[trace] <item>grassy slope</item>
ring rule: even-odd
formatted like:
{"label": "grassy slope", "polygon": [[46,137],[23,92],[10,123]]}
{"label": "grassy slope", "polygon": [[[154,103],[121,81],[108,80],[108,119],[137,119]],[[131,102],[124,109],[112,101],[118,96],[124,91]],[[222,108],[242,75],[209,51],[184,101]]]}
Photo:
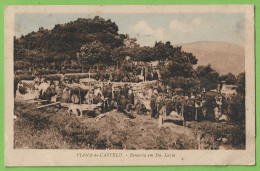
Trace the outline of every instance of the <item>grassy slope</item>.
{"label": "grassy slope", "polygon": [[[227,125],[222,123],[215,123],[203,122],[199,123],[195,122],[191,122],[187,123],[187,127],[183,127],[172,123],[165,123],[163,127],[159,129],[158,126],[158,121],[147,115],[136,115],[136,119],[129,119],[123,113],[113,112],[106,113],[106,116],[97,122],[96,122],[95,118],[85,117],[79,119],[73,116],[68,116],[66,109],[58,109],[54,107],[50,107],[42,110],[37,110],[34,105],[29,104],[15,103],[15,115],[18,117],[15,119],[14,130],[15,148],[28,148],[37,149],[41,148],[46,149],[197,149],[200,140],[196,137],[201,137],[201,131],[207,136],[202,137],[205,149],[216,149],[222,144],[219,142],[215,142],[215,139],[219,137],[219,134],[230,139],[230,144],[232,139],[227,136],[233,131],[237,131],[236,127]],[[236,148],[243,148],[243,143],[242,145],[238,143]],[[221,129],[224,125],[227,129]]]}

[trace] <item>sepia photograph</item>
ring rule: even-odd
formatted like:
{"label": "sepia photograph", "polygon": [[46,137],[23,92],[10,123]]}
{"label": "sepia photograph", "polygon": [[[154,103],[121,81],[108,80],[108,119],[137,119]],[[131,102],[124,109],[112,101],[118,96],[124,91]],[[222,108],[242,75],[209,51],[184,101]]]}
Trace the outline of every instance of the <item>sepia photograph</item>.
{"label": "sepia photograph", "polygon": [[[55,6],[37,7],[33,6],[25,7],[18,6],[17,8],[10,7],[5,10],[11,12],[10,27],[4,29],[9,32],[7,42],[10,55],[5,57],[10,64],[5,74],[8,81],[7,89],[10,93],[8,97],[11,113],[7,113],[9,122],[6,134],[8,146],[14,153],[20,150],[30,150],[35,152],[43,150],[50,152],[54,150],[84,150],[76,154],[78,158],[98,157],[101,161],[102,157],[133,158],[137,159],[149,157],[149,152],[160,152],[153,154],[153,158],[160,157],[176,157],[175,151],[187,151],[192,150],[197,152],[212,151],[230,152],[234,151],[243,153],[254,147],[254,99],[248,100],[254,93],[254,54],[253,23],[253,13],[253,6],[236,6],[223,8],[212,6],[212,11],[207,7],[182,6],[183,12],[178,12],[177,6],[171,7],[161,6],[157,12],[155,7],[145,6],[130,7],[122,6],[125,10],[113,11],[121,7],[96,6],[88,7],[84,13],[84,7],[67,12],[69,8],[64,6],[64,13]],[[63,162],[56,165],[70,165]],[[137,12],[139,7],[144,10]],[[169,161],[166,165],[174,164]],[[108,153],[115,150],[118,152]]]}

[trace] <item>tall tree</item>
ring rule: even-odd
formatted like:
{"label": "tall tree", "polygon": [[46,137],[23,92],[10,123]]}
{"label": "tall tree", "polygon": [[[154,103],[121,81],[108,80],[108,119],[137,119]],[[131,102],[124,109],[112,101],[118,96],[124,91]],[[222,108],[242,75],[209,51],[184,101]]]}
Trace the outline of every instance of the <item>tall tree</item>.
{"label": "tall tree", "polygon": [[205,66],[198,66],[196,70],[197,71],[197,75],[200,81],[200,87],[201,89],[204,88],[207,90],[209,90],[217,88],[218,81],[219,77],[219,73],[218,73],[213,69],[212,68],[210,64],[209,64]]}
{"label": "tall tree", "polygon": [[109,46],[104,44],[99,41],[94,41],[94,42],[86,44],[85,44],[80,48],[80,52],[78,53],[77,54],[78,61],[79,63],[82,67],[82,72],[86,65],[88,65],[91,67],[95,64],[105,63],[109,63],[111,60],[110,56],[109,55],[111,50]]}
{"label": "tall tree", "polygon": [[236,84],[236,76],[233,74],[229,72],[229,73],[225,75],[221,75],[219,79],[221,80],[219,81],[225,81],[227,85],[228,84],[232,85]]}
{"label": "tall tree", "polygon": [[[45,58],[54,61],[59,62],[55,59],[52,59],[57,55],[67,54],[70,58],[67,63],[71,60],[77,60],[77,53],[84,44],[89,44],[95,41],[99,41],[106,46],[110,46],[111,49],[119,47],[123,45],[126,36],[118,33],[118,27],[115,23],[110,20],[106,20],[102,18],[97,16],[92,19],[80,18],[75,21],[73,21],[63,24],[57,24],[52,30],[48,30],[43,28],[39,28],[39,30],[28,34],[19,38],[14,37],[14,60],[22,60],[31,61],[26,51],[36,51],[39,53],[45,54]],[[34,57],[43,56],[38,54]],[[64,61],[59,60],[63,63]],[[58,64],[59,66],[62,64]]]}
{"label": "tall tree", "polygon": [[156,42],[153,49],[154,53],[153,61],[154,60],[159,60],[161,62],[165,61],[170,58],[173,57],[174,52],[174,48],[168,40],[166,43],[160,42]]}
{"label": "tall tree", "polygon": [[237,84],[238,88],[237,86],[237,92],[240,93],[244,98],[245,94],[245,72],[241,73],[237,76]]}

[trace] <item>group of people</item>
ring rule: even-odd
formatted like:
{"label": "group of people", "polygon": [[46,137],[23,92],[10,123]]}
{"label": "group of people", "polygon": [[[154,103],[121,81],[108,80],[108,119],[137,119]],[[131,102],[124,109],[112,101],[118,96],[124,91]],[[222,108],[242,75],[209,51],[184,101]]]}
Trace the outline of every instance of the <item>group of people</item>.
{"label": "group of people", "polygon": [[[102,111],[106,112],[115,109],[122,112],[134,111],[138,114],[150,114],[152,118],[158,118],[161,113],[160,112],[162,108],[166,108],[166,115],[174,114],[177,116],[183,116],[185,120],[205,120],[203,119],[214,121],[221,115],[222,99],[221,97],[209,97],[199,94],[195,96],[193,95],[188,96],[181,93],[172,91],[161,83],[149,87],[149,90],[142,90],[147,101],[148,100],[150,105],[144,104],[144,100],[138,97],[131,84],[114,84],[110,82],[99,82],[99,84],[95,84],[86,90],[78,88],[72,89],[64,85],[73,85],[75,84],[80,85],[79,80],[75,79],[62,78],[61,81],[52,81],[42,78],[36,77],[34,80],[34,89],[35,99],[39,98],[40,99],[60,101],[68,103],[74,103],[97,104],[102,103]],[[21,81],[18,85],[18,90],[22,86]]]}
{"label": "group of people", "polygon": [[187,95],[182,92],[176,92],[172,91],[164,86],[159,84],[159,86],[151,86],[148,92],[148,96],[150,100],[150,113],[152,118],[158,118],[162,114],[161,111],[165,108],[166,115],[174,115],[174,117],[184,117],[184,120],[191,120],[189,121],[196,120],[196,121],[207,120],[214,121],[219,120],[225,109],[226,103],[223,97],[219,95],[220,96],[208,96],[204,93],[193,95]]}
{"label": "group of people", "polygon": [[59,85],[59,81],[53,81],[47,80],[43,78],[36,77],[33,81],[24,83],[23,81],[19,81],[15,87],[15,97],[20,96],[18,97],[23,97],[23,95],[28,96],[30,100],[31,99],[39,99],[52,100],[52,98],[54,95],[56,99],[57,98],[61,97],[62,93],[62,91]]}
{"label": "group of people", "polygon": [[[130,110],[134,110],[135,106],[135,100],[133,90],[133,88],[127,84],[121,85],[113,85],[113,83],[109,82],[97,82],[90,86],[87,90],[82,89],[75,89],[73,90],[65,86],[61,100],[64,102],[80,103],[91,104],[95,104],[102,103],[102,111],[105,112],[115,109],[118,109],[118,111]],[[66,79],[61,79],[61,84],[64,85],[71,85],[75,84],[80,85],[79,80],[73,79],[69,79],[69,80],[65,78]],[[64,82],[67,84],[62,84]],[[80,94],[78,91],[80,90]]]}

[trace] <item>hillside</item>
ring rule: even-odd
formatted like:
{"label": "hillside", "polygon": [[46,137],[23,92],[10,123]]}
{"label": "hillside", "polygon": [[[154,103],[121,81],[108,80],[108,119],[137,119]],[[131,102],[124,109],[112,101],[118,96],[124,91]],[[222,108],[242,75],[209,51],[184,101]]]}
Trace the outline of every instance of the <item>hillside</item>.
{"label": "hillside", "polygon": [[221,74],[225,74],[229,72],[230,72],[236,75],[244,71],[245,63],[245,51],[244,47],[228,43],[222,42],[195,42],[193,43],[183,44],[182,46],[182,50],[193,53],[197,58],[198,60],[198,65],[207,65],[209,62],[213,68],[218,72]]}

